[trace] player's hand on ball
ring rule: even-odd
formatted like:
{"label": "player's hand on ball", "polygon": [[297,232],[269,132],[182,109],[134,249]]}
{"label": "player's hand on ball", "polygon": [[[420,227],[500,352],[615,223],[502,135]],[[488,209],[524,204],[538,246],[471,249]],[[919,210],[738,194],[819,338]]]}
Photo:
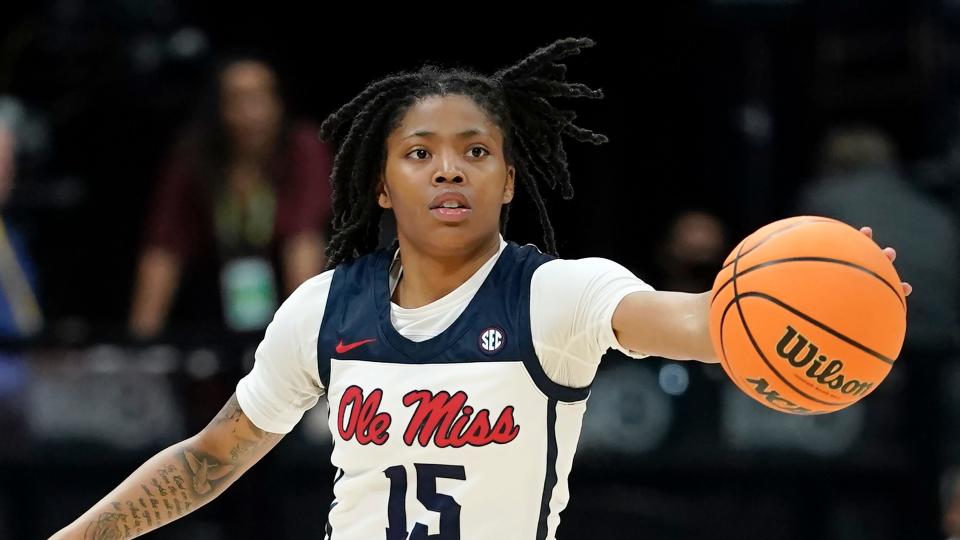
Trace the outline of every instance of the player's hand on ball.
{"label": "player's hand on ball", "polygon": [[[886,247],[882,251],[889,259],[891,263],[895,261],[897,254],[895,249],[891,247]],[[871,227],[862,227],[858,230],[869,238],[873,239],[873,232]],[[912,286],[906,282],[902,282],[903,290],[905,296],[909,296],[912,292]]]}

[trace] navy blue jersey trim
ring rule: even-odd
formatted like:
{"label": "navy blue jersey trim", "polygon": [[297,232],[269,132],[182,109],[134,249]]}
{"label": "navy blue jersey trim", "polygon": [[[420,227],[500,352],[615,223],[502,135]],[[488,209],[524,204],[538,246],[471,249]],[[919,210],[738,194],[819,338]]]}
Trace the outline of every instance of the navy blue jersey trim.
{"label": "navy blue jersey trim", "polygon": [[[325,529],[326,535],[326,540],[333,540],[333,531],[332,526],[329,519],[329,512],[332,512],[337,505],[339,501],[335,500],[331,502],[328,512],[328,519],[326,523]],[[333,483],[334,486],[343,478],[344,474],[344,470],[339,468]]]}
{"label": "navy blue jersey trim", "polygon": [[558,452],[556,433],[557,409],[558,404],[557,400],[549,399],[547,405],[547,445],[546,466],[544,482],[536,540],[545,540],[548,533],[548,518],[551,512],[550,507],[553,491],[558,481],[558,477],[556,468]]}
{"label": "navy blue jersey trim", "polygon": [[475,315],[483,309],[481,305],[492,297],[491,293],[504,279],[504,274],[515,266],[517,247],[513,244],[508,244],[499,257],[491,271],[459,317],[444,331],[430,339],[418,342],[413,341],[400,334],[393,326],[390,315],[391,297],[389,285],[389,272],[393,256],[387,251],[382,251],[374,266],[377,274],[371,289],[379,321],[380,333],[392,347],[405,356],[411,363],[432,363],[435,358],[440,356],[457,343],[471,328]]}
{"label": "navy blue jersey trim", "polygon": [[[327,540],[333,540],[333,529],[328,518],[325,528],[326,537],[324,538]],[[335,505],[336,507],[336,502],[334,502],[331,506],[331,511]]]}
{"label": "navy blue jersey trim", "polygon": [[341,310],[339,304],[339,295],[333,295],[334,291],[339,290],[340,283],[345,277],[346,272],[341,272],[339,266],[333,274],[329,288],[323,317],[321,322],[317,344],[318,373],[320,381],[324,388],[329,388],[331,345],[335,327],[339,326],[340,321],[336,318]]}
{"label": "navy blue jersey trim", "polygon": [[548,398],[565,402],[576,402],[586,400],[589,396],[592,385],[582,388],[574,388],[565,386],[552,381],[546,374],[536,355],[524,355],[523,364],[535,384]]}

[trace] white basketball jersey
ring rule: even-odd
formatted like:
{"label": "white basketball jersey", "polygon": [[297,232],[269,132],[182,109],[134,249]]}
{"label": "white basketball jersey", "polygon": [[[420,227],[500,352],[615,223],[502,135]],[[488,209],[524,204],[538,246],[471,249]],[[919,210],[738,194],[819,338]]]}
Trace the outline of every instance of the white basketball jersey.
{"label": "white basketball jersey", "polygon": [[535,354],[530,332],[530,280],[537,267],[551,259],[531,246],[521,248],[510,242],[465,311],[448,329],[433,338],[416,343],[400,335],[391,324],[388,273],[392,252],[383,250],[338,267],[333,277],[318,341],[319,372],[329,404],[329,420],[334,446],[331,462],[338,468],[326,533],[329,540],[464,540],[553,539],[568,497],[567,480],[579,435],[589,389],[571,389],[548,380]]}

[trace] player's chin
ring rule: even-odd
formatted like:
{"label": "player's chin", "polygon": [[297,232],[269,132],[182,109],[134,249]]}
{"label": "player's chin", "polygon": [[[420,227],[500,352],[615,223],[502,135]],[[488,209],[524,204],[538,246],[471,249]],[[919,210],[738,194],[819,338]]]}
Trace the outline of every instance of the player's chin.
{"label": "player's chin", "polygon": [[466,253],[474,252],[478,246],[489,240],[490,234],[488,227],[477,227],[478,223],[469,221],[456,223],[438,223],[430,230],[429,241],[439,253],[449,254]]}

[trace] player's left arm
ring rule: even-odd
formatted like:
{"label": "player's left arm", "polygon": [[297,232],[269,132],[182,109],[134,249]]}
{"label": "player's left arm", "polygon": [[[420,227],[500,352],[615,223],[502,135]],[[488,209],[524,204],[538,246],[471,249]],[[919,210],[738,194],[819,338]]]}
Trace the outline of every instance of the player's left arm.
{"label": "player's left arm", "polygon": [[[710,292],[695,294],[664,291],[643,291],[632,293],[624,297],[614,312],[612,320],[613,332],[622,346],[648,355],[680,360],[696,360],[713,364],[719,361],[712,347],[709,330],[709,316]],[[888,246],[883,251],[892,263],[896,257],[896,251]],[[860,231],[872,239],[872,230],[868,227],[862,227]],[[903,283],[904,293],[908,296],[913,288],[907,283]]]}

